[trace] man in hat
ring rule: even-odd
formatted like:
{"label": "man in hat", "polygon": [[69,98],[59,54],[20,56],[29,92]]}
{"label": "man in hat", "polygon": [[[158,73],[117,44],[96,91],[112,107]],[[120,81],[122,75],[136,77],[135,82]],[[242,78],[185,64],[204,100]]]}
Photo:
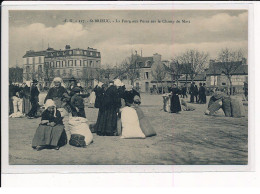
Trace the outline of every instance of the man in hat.
{"label": "man in hat", "polygon": [[72,115],[73,116],[83,117],[86,118],[84,107],[84,100],[80,95],[80,91],[81,91],[79,87],[74,87],[76,88],[72,88],[74,89],[72,90],[74,94],[71,99]]}
{"label": "man in hat", "polygon": [[32,83],[30,95],[30,100],[32,108],[31,109],[29,113],[28,114],[28,118],[37,118],[37,111],[39,104],[38,105],[39,99],[39,93],[40,93],[37,87],[38,81],[34,79]]}
{"label": "man in hat", "polygon": [[73,88],[77,87],[77,81],[73,76],[71,79],[70,77],[69,83],[69,87],[67,88],[70,96],[73,96],[74,95],[73,90]]}

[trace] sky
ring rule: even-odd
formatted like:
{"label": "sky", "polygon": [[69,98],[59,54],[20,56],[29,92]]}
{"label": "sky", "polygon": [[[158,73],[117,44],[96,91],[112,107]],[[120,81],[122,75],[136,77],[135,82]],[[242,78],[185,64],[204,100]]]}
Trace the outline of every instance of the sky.
{"label": "sky", "polygon": [[[120,63],[132,53],[136,51],[144,56],[151,56],[155,53],[161,54],[163,60],[170,60],[175,56],[184,52],[188,49],[197,49],[201,51],[208,52],[212,59],[216,58],[219,51],[224,48],[237,49],[243,49],[247,58],[248,42],[248,14],[247,10],[170,10],[158,11],[142,10],[138,11],[116,10],[73,10],[51,11],[32,11],[28,10],[24,11],[15,11],[11,10],[9,14],[9,67],[15,66],[17,60],[18,66],[22,66],[23,61],[22,58],[26,51],[31,50],[37,51],[47,49],[48,45],[56,50],[64,49],[66,44],[71,45],[71,48],[78,48],[87,49],[87,47],[95,48],[101,52],[101,64],[113,66]],[[97,19],[107,19],[112,23],[98,23],[89,21]],[[122,20],[138,21],[138,23],[122,23]],[[188,21],[182,24],[182,20]],[[156,23],[151,23],[152,19]],[[179,19],[180,23],[175,22]],[[168,21],[167,23],[163,23],[163,21]],[[174,21],[175,23],[171,23],[169,21]],[[144,21],[149,21],[149,23],[143,22]]]}

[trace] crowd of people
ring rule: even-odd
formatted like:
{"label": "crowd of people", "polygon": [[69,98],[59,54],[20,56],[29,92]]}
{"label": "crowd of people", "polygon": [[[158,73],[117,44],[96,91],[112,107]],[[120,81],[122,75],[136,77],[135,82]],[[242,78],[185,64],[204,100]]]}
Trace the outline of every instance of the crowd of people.
{"label": "crowd of people", "polygon": [[[34,79],[29,87],[26,83],[21,85],[13,84],[9,84],[10,96],[10,114],[20,112],[27,116],[28,119],[31,119],[41,117],[41,121],[35,133],[33,140],[32,147],[37,150],[41,150],[46,148],[50,148],[58,150],[59,148],[67,143],[67,137],[63,121],[66,116],[86,118],[84,99],[90,96],[90,93],[82,93],[82,88],[78,87],[76,79],[71,79],[68,87],[66,87],[61,77],[55,77],[52,82],[44,100],[44,111],[39,115],[37,110],[39,109],[39,96],[40,92],[37,87],[38,81]],[[93,128],[93,132],[100,136],[120,136],[121,132],[118,130],[119,126],[118,120],[120,119],[121,112],[120,110],[124,107],[137,107],[141,102],[141,98],[140,93],[135,90],[131,85],[125,85],[118,79],[111,81],[97,84],[93,90],[95,94],[94,107],[99,109],[97,120]]]}

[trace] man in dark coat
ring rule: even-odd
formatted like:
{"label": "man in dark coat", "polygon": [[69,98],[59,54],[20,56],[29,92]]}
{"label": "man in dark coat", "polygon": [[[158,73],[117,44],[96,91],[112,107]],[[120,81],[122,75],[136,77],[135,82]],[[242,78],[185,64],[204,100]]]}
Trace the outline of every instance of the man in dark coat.
{"label": "man in dark coat", "polygon": [[84,100],[80,95],[80,89],[79,87],[75,87],[73,90],[74,94],[71,99],[72,115],[74,117],[81,117],[86,118],[84,106]]}
{"label": "man in dark coat", "polygon": [[100,98],[100,104],[97,122],[96,121],[95,130],[97,134],[97,135],[104,136],[113,136],[117,135],[117,116],[121,103],[120,96],[119,98],[117,87],[113,85],[108,86],[107,84],[103,84],[104,92]]}
{"label": "man in dark coat", "polygon": [[39,103],[39,91],[37,87],[38,80],[37,82],[37,80],[33,80],[31,88],[30,96],[30,100],[32,108],[31,109],[29,113],[28,114],[28,118],[37,118],[37,110],[39,106],[38,101]]}
{"label": "man in dark coat", "polygon": [[193,81],[190,87],[190,102],[193,103],[194,103],[195,89],[195,84]]}
{"label": "man in dark coat", "polygon": [[201,105],[203,102],[203,93],[205,93],[204,89],[201,82],[200,84],[199,82],[199,100],[198,101]]}

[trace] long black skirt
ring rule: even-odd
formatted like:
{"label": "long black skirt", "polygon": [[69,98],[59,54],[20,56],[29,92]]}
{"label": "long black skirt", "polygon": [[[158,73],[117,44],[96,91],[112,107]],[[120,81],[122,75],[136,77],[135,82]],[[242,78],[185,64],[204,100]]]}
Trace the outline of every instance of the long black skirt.
{"label": "long black skirt", "polygon": [[173,95],[171,99],[171,112],[173,113],[177,113],[181,111],[181,106],[180,102],[179,97],[178,95]]}
{"label": "long black skirt", "polygon": [[67,137],[66,133],[64,129],[64,125],[57,125],[53,127],[45,125],[41,125],[41,123],[37,129],[32,142],[32,147],[34,148],[37,146],[64,146],[67,142]]}
{"label": "long black skirt", "polygon": [[109,107],[105,108],[100,108],[99,111],[97,121],[95,126],[95,130],[97,134],[97,135],[104,136],[113,136],[117,135],[117,108]]}

